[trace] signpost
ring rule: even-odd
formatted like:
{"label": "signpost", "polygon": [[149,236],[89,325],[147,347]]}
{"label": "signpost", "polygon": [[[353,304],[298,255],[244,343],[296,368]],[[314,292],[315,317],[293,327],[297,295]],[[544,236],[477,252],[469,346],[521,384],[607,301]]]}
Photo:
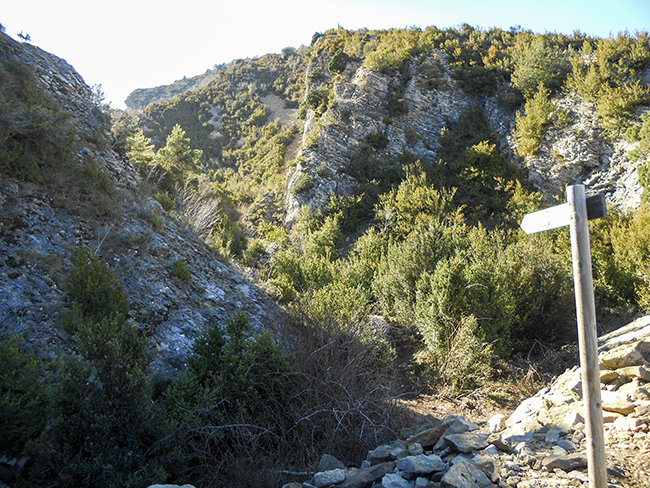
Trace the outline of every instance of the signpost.
{"label": "signpost", "polygon": [[605,453],[597,344],[596,319],[591,262],[588,220],[607,216],[606,208],[602,195],[586,198],[583,185],[567,186],[567,203],[525,215],[521,225],[522,229],[529,234],[566,226],[570,227],[579,344],[583,399],[585,406],[585,424],[587,447],[588,472],[590,488],[607,488],[606,458]]}

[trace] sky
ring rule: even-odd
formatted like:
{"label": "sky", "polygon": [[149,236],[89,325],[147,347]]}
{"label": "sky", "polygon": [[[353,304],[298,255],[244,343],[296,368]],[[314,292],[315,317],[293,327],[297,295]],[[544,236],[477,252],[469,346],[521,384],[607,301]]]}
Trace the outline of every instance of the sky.
{"label": "sky", "polygon": [[591,36],[606,38],[627,31],[631,33],[650,30],[650,0],[244,0],[110,0],[7,0],[0,8],[0,22],[11,37],[19,41],[18,32],[30,36],[32,44],[65,60],[73,66],[90,86],[100,85],[108,103],[114,108],[124,108],[124,101],[134,89],[170,84],[176,80],[201,74],[217,65],[237,59],[281,52],[282,48],[309,45],[313,34],[340,26],[352,30],[435,26],[439,28],[457,27],[464,23],[486,29],[494,27],[505,29],[516,26],[539,33],[550,32],[570,34],[577,30]]}

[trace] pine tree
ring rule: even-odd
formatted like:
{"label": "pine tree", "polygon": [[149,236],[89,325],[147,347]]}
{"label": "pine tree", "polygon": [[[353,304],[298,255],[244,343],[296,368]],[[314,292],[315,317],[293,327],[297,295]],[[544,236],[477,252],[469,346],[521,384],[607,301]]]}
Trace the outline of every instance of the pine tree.
{"label": "pine tree", "polygon": [[138,129],[134,135],[128,137],[125,142],[126,152],[132,162],[137,165],[142,164],[152,165],[156,156],[153,150],[153,146],[150,139],[146,137],[141,129]]}
{"label": "pine tree", "polygon": [[175,175],[176,179],[183,179],[189,173],[199,173],[203,151],[196,149],[191,149],[190,144],[190,140],[180,125],[176,124],[167,138],[165,147],[161,148],[156,155],[156,162],[166,170]]}

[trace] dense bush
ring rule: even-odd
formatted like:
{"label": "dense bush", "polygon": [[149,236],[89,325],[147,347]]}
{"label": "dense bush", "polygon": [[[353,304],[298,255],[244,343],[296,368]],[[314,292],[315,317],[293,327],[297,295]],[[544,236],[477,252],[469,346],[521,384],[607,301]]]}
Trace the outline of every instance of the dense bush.
{"label": "dense bush", "polygon": [[380,133],[374,134],[368,134],[366,137],[366,142],[373,148],[377,150],[382,150],[389,146],[389,140],[385,135]]}
{"label": "dense bush", "polygon": [[338,50],[334,55],[329,63],[328,68],[332,74],[342,73],[345,69],[350,58],[348,54],[341,50]]}
{"label": "dense bush", "polygon": [[129,307],[128,298],[123,286],[106,262],[99,258],[87,248],[80,248],[73,253],[73,266],[69,278],[69,295],[74,302],[75,308],[81,316],[95,321],[100,320],[104,317],[113,317],[121,321],[125,320]]}
{"label": "dense bush", "polygon": [[586,41],[582,46],[581,54],[572,57],[572,70],[566,84],[568,89],[577,92],[586,99],[595,103],[600,123],[610,137],[620,137],[628,128],[636,107],[650,100],[650,90],[642,81],[642,71],[650,65],[650,42],[647,32],[639,32],[634,37],[622,34],[615,38],[596,40],[594,44]]}
{"label": "dense bush", "polygon": [[32,69],[20,61],[7,59],[0,53],[0,84],[3,88],[0,92],[0,173],[26,181],[45,182],[44,171],[63,168],[70,165],[70,158],[73,144],[74,130],[68,122],[70,114],[60,110],[58,103],[41,88]]}
{"label": "dense bush", "polygon": [[547,127],[552,121],[551,115],[553,111],[554,107],[552,103],[548,98],[550,92],[541,84],[532,97],[526,102],[524,114],[517,112],[515,135],[517,153],[522,156],[533,155],[537,153]]}
{"label": "dense bush", "polygon": [[514,68],[511,78],[512,85],[523,92],[525,96],[531,98],[541,84],[551,91],[555,92],[561,89],[567,76],[571,69],[569,52],[563,50],[547,37],[539,35],[531,37],[518,37],[512,53]]}
{"label": "dense bush", "polygon": [[139,486],[154,479],[166,480],[174,456],[172,448],[163,441],[168,433],[162,414],[151,401],[151,358],[146,337],[138,327],[126,321],[128,299],[121,284],[106,264],[83,247],[75,253],[69,293],[74,303],[73,311],[66,316],[67,328],[74,335],[78,354],[65,359],[57,374],[48,411],[48,428],[28,447],[34,462],[28,473],[29,478],[37,483],[52,486]]}
{"label": "dense bush", "polygon": [[46,424],[48,417],[49,397],[48,392],[49,388],[47,371],[41,362],[21,349],[20,339],[11,339],[5,335],[7,331],[1,330],[0,337],[0,413],[2,432],[0,439],[0,452],[16,456],[22,455],[27,444],[39,436]]}

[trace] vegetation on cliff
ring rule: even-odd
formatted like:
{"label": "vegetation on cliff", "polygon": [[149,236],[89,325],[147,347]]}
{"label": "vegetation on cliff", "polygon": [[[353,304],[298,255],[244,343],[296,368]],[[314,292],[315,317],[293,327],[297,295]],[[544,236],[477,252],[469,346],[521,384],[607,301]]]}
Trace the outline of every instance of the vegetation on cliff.
{"label": "vegetation on cliff", "polygon": [[[548,129],[566,124],[570,116],[557,105],[557,95],[571,93],[595,104],[599,129],[610,139],[630,142],[642,186],[649,188],[650,118],[644,111],[649,101],[650,42],[646,33],[596,40],[577,32],[572,35],[477,29],[464,25],[457,29],[332,30],[314,35],[311,46],[232,63],[217,70],[210,84],[149,105],[140,113],[125,113],[114,123],[115,148],[138,168],[142,186],[170,216],[188,224],[224,259],[249,268],[290,313],[281,347],[270,334],[255,335],[242,312],[208,330],[195,344],[185,374],[173,380],[156,382],[145,330],[155,325],[130,322],[128,294],[108,265],[87,249],[79,249],[67,285],[70,307],[61,320],[75,354],[57,364],[38,363],[9,339],[0,341],[0,402],[7,434],[1,448],[16,455],[27,452],[36,460],[26,483],[53,486],[141,486],[145,481],[185,480],[207,484],[254,475],[241,466],[306,466],[326,451],[351,459],[389,431],[395,404],[388,387],[397,336],[416,338],[417,374],[455,394],[486,382],[501,359],[529,353],[535,345],[559,346],[575,336],[569,238],[562,229],[527,237],[517,227],[523,215],[542,207],[542,196],[533,190],[491,126],[485,100],[492,96],[504,110],[517,112],[513,135],[519,157],[536,154]],[[84,204],[93,219],[119,214],[117,188],[89,157],[81,164],[73,153],[91,138],[94,147],[107,147],[102,132],[78,134],[56,102],[43,91],[28,66],[0,59],[0,173],[17,181],[47,185],[53,199],[69,210]],[[286,175],[304,163],[304,153],[327,143],[321,136],[324,127],[352,125],[355,112],[339,107],[335,85],[352,65],[386,76],[384,132],[370,132],[349,151],[349,165],[336,176],[355,180],[353,192],[331,195],[319,210],[304,206],[290,227],[281,220],[287,195]],[[635,213],[613,215],[591,224],[594,282],[600,318],[650,311],[650,207],[646,201]],[[403,94],[415,78],[426,91],[447,91],[454,82],[474,101],[447,122],[436,140],[423,142],[437,159],[423,162],[407,150],[390,152],[389,127],[410,111]],[[317,178],[332,170],[324,165],[296,180],[290,191],[295,196],[313,190]],[[267,97],[278,97],[296,116],[291,123],[270,119]],[[175,260],[171,274],[189,284],[193,275],[182,260]],[[420,141],[417,131],[404,133],[406,142]],[[303,121],[313,129],[299,141]]]}

